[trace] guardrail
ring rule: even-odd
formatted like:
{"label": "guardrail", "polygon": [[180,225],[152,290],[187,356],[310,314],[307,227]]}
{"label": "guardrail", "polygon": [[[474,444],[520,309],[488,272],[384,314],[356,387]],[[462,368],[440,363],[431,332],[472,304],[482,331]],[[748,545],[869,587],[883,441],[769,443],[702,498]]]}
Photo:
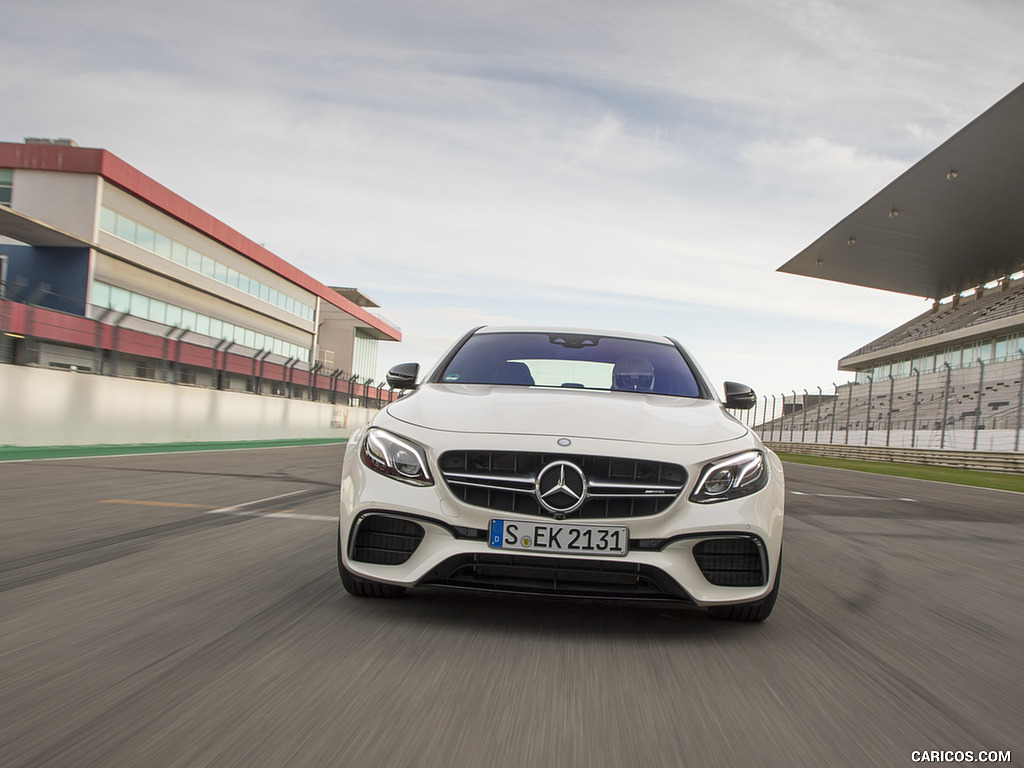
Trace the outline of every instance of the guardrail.
{"label": "guardrail", "polygon": [[766,442],[773,451],[836,458],[872,461],[927,465],[1010,473],[1024,473],[1024,454],[1013,452],[1001,452],[915,449],[872,446],[856,446],[787,442]]}

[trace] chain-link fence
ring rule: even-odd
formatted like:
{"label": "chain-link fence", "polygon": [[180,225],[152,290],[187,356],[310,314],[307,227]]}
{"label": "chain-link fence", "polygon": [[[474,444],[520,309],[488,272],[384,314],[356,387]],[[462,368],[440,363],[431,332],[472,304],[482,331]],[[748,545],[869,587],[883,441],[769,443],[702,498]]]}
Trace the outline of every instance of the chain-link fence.
{"label": "chain-link fence", "polygon": [[1021,451],[1024,447],[1024,350],[1020,350],[1012,359],[987,363],[980,360],[968,367],[954,368],[945,363],[938,371],[923,374],[915,369],[909,376],[835,385],[760,396],[756,408],[735,414],[767,441],[913,448],[1000,451]]}

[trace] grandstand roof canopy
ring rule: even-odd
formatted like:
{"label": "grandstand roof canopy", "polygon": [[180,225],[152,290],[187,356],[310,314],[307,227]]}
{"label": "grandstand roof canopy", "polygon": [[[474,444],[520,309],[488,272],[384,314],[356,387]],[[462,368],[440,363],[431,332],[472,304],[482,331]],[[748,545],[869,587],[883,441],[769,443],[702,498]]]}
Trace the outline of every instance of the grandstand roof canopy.
{"label": "grandstand roof canopy", "polygon": [[902,293],[939,299],[1015,272],[1024,266],[1024,85],[1021,85],[945,142],[785,264],[778,271]]}

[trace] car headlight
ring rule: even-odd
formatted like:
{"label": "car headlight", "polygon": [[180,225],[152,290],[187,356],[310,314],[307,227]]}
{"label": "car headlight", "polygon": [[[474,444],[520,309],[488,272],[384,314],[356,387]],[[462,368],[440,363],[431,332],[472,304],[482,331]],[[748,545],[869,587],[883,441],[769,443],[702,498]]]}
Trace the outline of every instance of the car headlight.
{"label": "car headlight", "polygon": [[360,450],[361,461],[371,469],[377,472],[407,483],[424,486],[434,484],[428,469],[424,452],[421,447],[412,442],[379,428],[370,428],[363,440]]}
{"label": "car headlight", "polygon": [[724,458],[708,464],[702,470],[690,500],[699,503],[709,503],[739,498],[756,492],[764,488],[768,479],[768,469],[762,452],[754,450],[745,452]]}

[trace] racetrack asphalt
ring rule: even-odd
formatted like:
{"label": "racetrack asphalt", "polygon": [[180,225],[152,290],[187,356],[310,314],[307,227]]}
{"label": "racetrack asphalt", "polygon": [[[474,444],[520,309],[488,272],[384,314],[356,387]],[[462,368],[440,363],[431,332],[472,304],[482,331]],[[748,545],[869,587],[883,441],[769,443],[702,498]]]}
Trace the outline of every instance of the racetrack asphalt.
{"label": "racetrack asphalt", "polygon": [[421,589],[391,601],[351,598],[340,587],[335,564],[336,500],[343,445],[0,463],[0,766],[32,766],[417,766],[816,766],[911,765],[914,750],[1020,751],[1023,746],[1024,561],[1021,557],[1024,495],[789,463],[784,577],[777,609],[763,625],[725,624],[670,604],[618,604]]}

